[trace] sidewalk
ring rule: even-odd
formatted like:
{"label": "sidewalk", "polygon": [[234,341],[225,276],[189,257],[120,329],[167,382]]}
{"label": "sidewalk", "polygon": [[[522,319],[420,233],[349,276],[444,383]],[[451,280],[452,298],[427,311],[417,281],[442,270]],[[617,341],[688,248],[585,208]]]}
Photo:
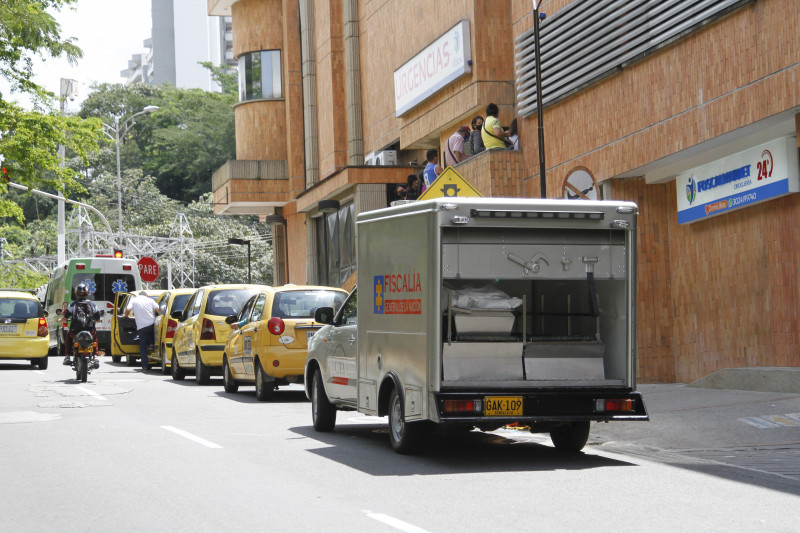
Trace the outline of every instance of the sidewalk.
{"label": "sidewalk", "polygon": [[[788,443],[800,446],[800,369],[730,369],[713,374],[691,384],[644,384],[637,388],[643,395],[651,422],[617,422],[593,425],[592,436],[604,441],[620,440],[670,450],[701,449],[714,449],[745,446],[769,446]],[[797,392],[775,392],[774,389],[786,389],[791,383],[793,377]],[[758,386],[761,390],[741,390]],[[729,388],[711,388],[725,385]]]}

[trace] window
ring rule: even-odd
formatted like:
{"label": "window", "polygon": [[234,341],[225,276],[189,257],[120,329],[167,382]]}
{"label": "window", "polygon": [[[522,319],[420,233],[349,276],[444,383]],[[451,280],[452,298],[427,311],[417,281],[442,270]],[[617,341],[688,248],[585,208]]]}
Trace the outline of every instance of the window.
{"label": "window", "polygon": [[293,291],[276,293],[273,303],[272,316],[283,318],[313,318],[317,308],[322,307],[331,307],[335,309],[341,305],[346,296],[343,292],[325,291],[316,290],[318,291]]}
{"label": "window", "polygon": [[238,58],[239,85],[239,102],[261,99],[282,99],[281,59],[279,50],[245,53]]}
{"label": "window", "polygon": [[211,292],[209,296],[209,301],[206,307],[205,313],[209,315],[224,316],[228,316],[238,314],[246,300],[255,292],[249,289],[224,289]]}
{"label": "window", "polygon": [[353,325],[357,324],[357,290],[354,290],[343,306],[341,311],[339,325]]}
{"label": "window", "polygon": [[318,262],[319,284],[331,286],[342,286],[345,282],[355,271],[355,259],[356,255],[354,213],[354,205],[350,203],[341,207],[338,212],[326,214],[316,220],[318,245]]}
{"label": "window", "polygon": [[258,300],[255,305],[252,316],[252,321],[256,321],[260,320],[263,314],[264,309],[266,300],[266,294],[261,294],[258,298]]}
{"label": "window", "polygon": [[71,295],[72,299],[76,299],[74,290],[79,284],[84,283],[87,287],[89,293],[88,299],[98,302],[113,302],[115,293],[118,292],[129,292],[134,291],[136,287],[134,277],[129,274],[117,274],[81,273],[73,276],[73,283]]}
{"label": "window", "polygon": [[237,317],[237,321],[241,324],[244,319],[245,322],[249,321],[250,314],[256,299],[256,296],[254,295],[245,303]]}

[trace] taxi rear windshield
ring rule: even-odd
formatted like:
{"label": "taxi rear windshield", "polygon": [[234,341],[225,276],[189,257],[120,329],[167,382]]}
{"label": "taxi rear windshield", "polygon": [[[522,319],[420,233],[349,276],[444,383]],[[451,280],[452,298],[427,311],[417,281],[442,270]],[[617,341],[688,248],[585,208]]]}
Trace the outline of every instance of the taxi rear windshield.
{"label": "taxi rear windshield", "polygon": [[0,300],[0,319],[6,319],[11,318],[24,319],[37,318],[40,313],[40,305],[38,301],[15,298],[4,298]]}
{"label": "taxi rear windshield", "polygon": [[227,316],[238,314],[244,304],[255,291],[251,289],[223,289],[212,292],[209,296],[205,313],[210,315]]}
{"label": "taxi rear windshield", "polygon": [[322,307],[332,307],[337,310],[342,304],[348,294],[339,292],[323,290],[308,290],[306,291],[289,291],[276,293],[273,303],[272,316],[282,318],[313,318],[317,308]]}

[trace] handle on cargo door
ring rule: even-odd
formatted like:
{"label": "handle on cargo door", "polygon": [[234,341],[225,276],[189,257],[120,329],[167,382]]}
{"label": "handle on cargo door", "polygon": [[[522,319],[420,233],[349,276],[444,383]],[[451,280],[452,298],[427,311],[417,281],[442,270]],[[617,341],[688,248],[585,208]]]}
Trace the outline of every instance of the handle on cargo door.
{"label": "handle on cargo door", "polygon": [[347,339],[350,345],[352,345],[355,341],[356,343],[356,337],[353,335],[352,335]]}

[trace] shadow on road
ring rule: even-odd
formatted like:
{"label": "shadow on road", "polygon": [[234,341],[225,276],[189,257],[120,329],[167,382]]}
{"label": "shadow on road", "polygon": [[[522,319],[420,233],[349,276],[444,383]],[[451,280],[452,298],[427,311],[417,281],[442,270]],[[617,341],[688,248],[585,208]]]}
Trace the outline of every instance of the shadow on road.
{"label": "shadow on road", "polygon": [[433,433],[428,436],[420,453],[416,455],[398,455],[390,446],[386,424],[365,424],[349,425],[341,424],[331,433],[316,432],[311,426],[294,427],[291,431],[329,446],[307,451],[374,476],[437,475],[455,473],[530,472],[536,471],[579,470],[607,467],[637,466],[633,463],[584,453],[563,453],[537,442],[515,440],[499,435],[477,431],[443,434]]}
{"label": "shadow on road", "polygon": [[237,393],[228,393],[223,390],[214,393],[221,397],[242,403],[284,404],[308,402],[304,392],[296,390],[282,390],[279,388],[268,401],[262,402],[258,401],[255,395],[254,385],[242,385]]}

